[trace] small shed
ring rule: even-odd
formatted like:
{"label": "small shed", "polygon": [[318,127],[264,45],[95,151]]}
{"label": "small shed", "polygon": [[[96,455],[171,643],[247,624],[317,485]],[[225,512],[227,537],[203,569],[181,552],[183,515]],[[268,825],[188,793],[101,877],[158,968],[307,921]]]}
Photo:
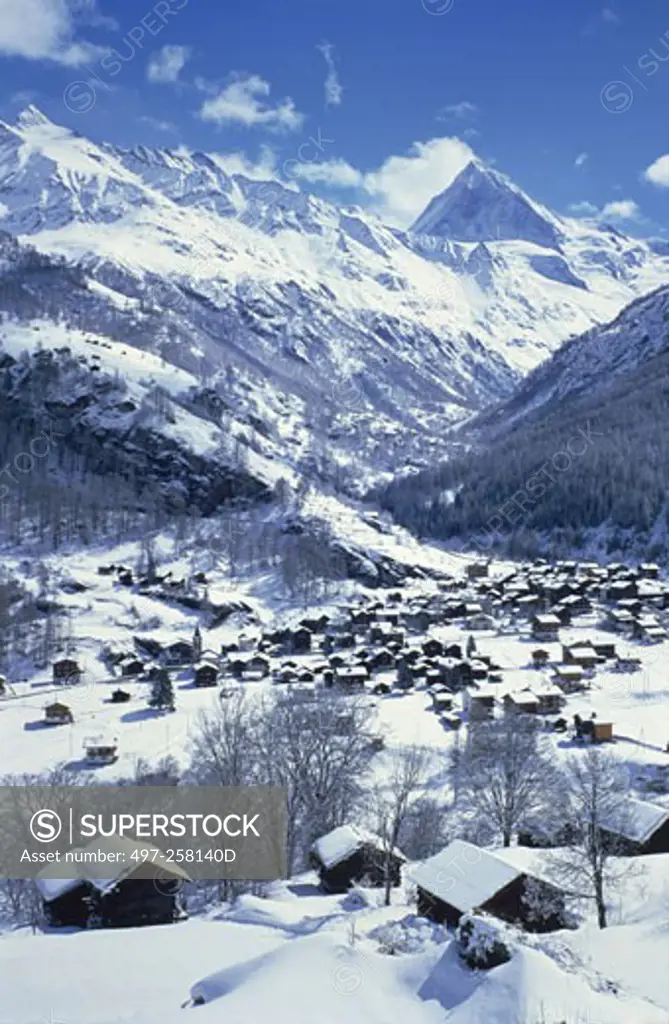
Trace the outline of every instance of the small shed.
{"label": "small shed", "polygon": [[144,662],[135,656],[130,654],[125,656],[120,660],[119,665],[122,677],[131,677],[140,675],[144,670]]}
{"label": "small shed", "polygon": [[110,700],[113,704],[124,703],[129,702],[131,698],[131,694],[127,691],[120,688],[118,688],[112,692]]}
{"label": "small shed", "polygon": [[118,758],[118,738],[100,735],[85,738],[83,745],[87,762],[92,765],[101,766],[114,763]]}
{"label": "small shed", "polygon": [[53,680],[55,683],[66,684],[78,683],[81,679],[82,671],[77,661],[69,658],[64,658],[57,661],[53,664]]}
{"label": "small shed", "polygon": [[194,685],[197,687],[212,687],[217,685],[219,674],[219,670],[217,664],[212,661],[202,661],[196,666],[194,674]]}
{"label": "small shed", "polygon": [[593,742],[610,742],[614,741],[613,723],[594,720],[593,723],[592,736]]}
{"label": "small shed", "polygon": [[60,702],[55,702],[46,706],[45,711],[45,724],[50,725],[70,724],[74,721],[74,717],[72,711],[68,705]]}
{"label": "small shed", "polygon": [[544,642],[555,642],[559,640],[559,633],[561,625],[559,618],[553,614],[541,614],[533,616],[531,624],[532,635],[534,639]]}
{"label": "small shed", "polygon": [[[364,882],[378,888],[385,883],[385,872],[386,850],[381,838],[353,824],[345,824],[334,829],[316,841],[310,850],[310,862],[319,874],[321,885],[327,892],[336,893],[346,892],[355,882]],[[400,850],[395,849],[390,852],[390,871],[392,883],[395,887],[400,884],[401,868],[406,859]]]}

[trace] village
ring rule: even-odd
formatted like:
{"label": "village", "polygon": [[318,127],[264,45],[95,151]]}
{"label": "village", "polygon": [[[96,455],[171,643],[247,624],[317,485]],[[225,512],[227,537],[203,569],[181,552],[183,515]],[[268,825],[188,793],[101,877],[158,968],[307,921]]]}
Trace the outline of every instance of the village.
{"label": "village", "polygon": [[[304,709],[306,729],[310,711],[325,700],[345,733],[350,716],[349,704],[363,700],[374,710],[373,743],[377,753],[417,741],[444,756],[483,725],[513,716],[529,721],[553,744],[557,757],[600,744],[633,769],[633,826],[612,838],[629,857],[669,852],[669,730],[661,702],[664,696],[662,658],[666,655],[669,589],[654,564],[630,567],[570,561],[511,565],[472,560],[427,586],[415,584],[355,593],[318,609],[257,623],[244,601],[213,602],[206,573],[175,580],[170,572],[142,578],[126,565],[100,564],[94,573],[112,591],[172,603],[187,611],[177,637],[141,630],[127,646],[100,645],[104,674],[91,681],[76,649],[52,662],[49,679],[3,682],[0,711],[6,770],[26,772],[45,764],[42,737],[48,738],[48,762],[94,773],[92,779],[112,781],[136,757],[179,756],[202,709],[220,706],[238,694],[280,693],[283,699]],[[417,889],[417,913],[435,922],[453,926],[473,909],[541,931],[564,926],[564,905],[553,886],[527,869],[527,851],[552,845],[541,822],[523,828],[512,850],[489,851],[458,838],[423,863],[408,865],[402,851],[393,852],[391,872],[394,886],[406,870]],[[316,840],[309,859],[324,892],[344,893],[361,882],[382,886],[389,868],[384,844],[359,822],[349,822]],[[138,901],[135,881],[129,906],[119,896],[120,877],[108,895],[97,893],[93,883],[43,890],[48,919],[56,925],[84,924],[92,898],[129,923],[141,924],[180,920],[179,885]],[[540,924],[527,920],[523,895],[529,885],[547,887],[551,912]],[[445,869],[456,855],[466,860],[468,881],[462,892]],[[12,762],[9,729],[22,728],[21,756]]]}

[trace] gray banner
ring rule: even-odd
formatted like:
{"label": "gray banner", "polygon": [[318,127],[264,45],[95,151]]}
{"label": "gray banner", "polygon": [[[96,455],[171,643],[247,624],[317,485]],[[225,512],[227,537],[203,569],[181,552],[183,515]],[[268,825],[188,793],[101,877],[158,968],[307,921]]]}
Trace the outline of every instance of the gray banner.
{"label": "gray banner", "polygon": [[284,791],[278,787],[86,786],[0,786],[0,878],[38,878],[43,888],[56,887],[59,881],[74,879],[157,878],[270,880],[286,876],[286,808]]}

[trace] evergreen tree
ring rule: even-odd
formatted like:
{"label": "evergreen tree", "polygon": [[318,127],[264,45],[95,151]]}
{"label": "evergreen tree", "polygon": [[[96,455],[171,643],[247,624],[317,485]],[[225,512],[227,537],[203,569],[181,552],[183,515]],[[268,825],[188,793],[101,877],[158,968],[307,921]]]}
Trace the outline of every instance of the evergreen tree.
{"label": "evergreen tree", "polygon": [[163,669],[156,676],[153,682],[149,705],[154,708],[161,710],[167,709],[171,711],[175,710],[174,695],[173,685],[168,672]]}

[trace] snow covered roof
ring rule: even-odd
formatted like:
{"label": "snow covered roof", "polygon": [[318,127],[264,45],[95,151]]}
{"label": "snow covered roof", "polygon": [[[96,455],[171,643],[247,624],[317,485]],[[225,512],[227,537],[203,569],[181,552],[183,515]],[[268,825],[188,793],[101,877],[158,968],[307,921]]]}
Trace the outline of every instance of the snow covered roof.
{"label": "snow covered roof", "polygon": [[498,856],[465,841],[456,839],[443,850],[416,867],[411,873],[411,880],[428,893],[449,904],[464,913],[483,905],[497,893],[518,878],[522,872]]}
{"label": "snow covered roof", "polygon": [[[140,867],[146,865],[143,872],[137,876],[153,879],[165,876],[190,881],[189,875],[176,863],[168,862],[162,852],[155,856],[156,847],[148,843],[137,842],[127,838],[109,837],[94,840],[85,847],[75,849],[71,852],[83,854],[101,851],[107,855],[116,854],[125,858],[116,863],[109,862],[113,872],[112,877],[106,878],[95,877],[95,873],[86,862],[71,862],[72,871],[77,870],[77,877],[65,879],[54,877],[54,873],[62,870],[62,866],[55,863],[42,871],[36,879],[36,884],[44,900],[50,902],[79,886],[83,882],[88,882],[102,893],[107,892],[125,878],[138,872]],[[146,861],[131,860],[131,854],[142,850],[148,851],[149,855]]]}
{"label": "snow covered roof", "polygon": [[635,842],[642,844],[648,841],[659,827],[669,820],[669,809],[644,801],[633,798],[628,798],[620,811],[618,810],[608,818],[608,826],[605,819],[601,826],[606,830]]}
{"label": "snow covered roof", "polygon": [[[318,858],[325,868],[328,869],[344,861],[364,845],[370,844],[378,848],[383,848],[384,844],[382,839],[373,833],[352,824],[347,824],[338,827],[316,840],[312,847],[312,851]],[[400,851],[396,849],[392,852],[397,856],[404,858]]]}

